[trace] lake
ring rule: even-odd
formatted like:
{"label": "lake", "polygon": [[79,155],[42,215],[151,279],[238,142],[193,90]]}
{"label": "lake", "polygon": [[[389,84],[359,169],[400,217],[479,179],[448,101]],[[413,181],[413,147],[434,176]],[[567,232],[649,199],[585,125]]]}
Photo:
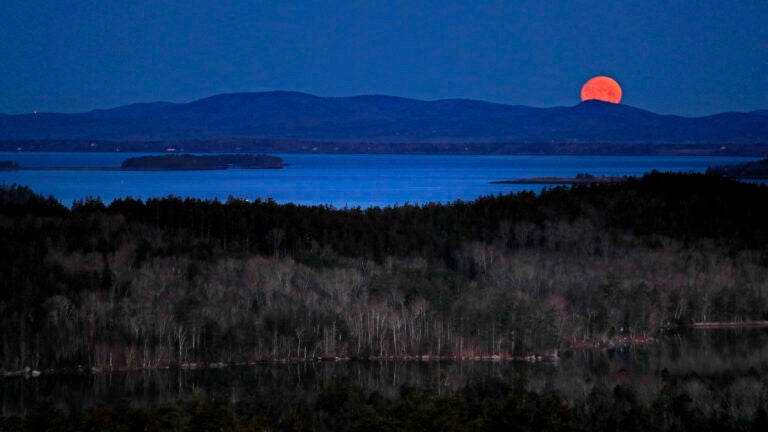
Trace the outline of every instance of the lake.
{"label": "lake", "polygon": [[[546,176],[572,177],[579,173],[588,173],[599,176],[639,176],[652,170],[683,172],[704,172],[709,166],[741,163],[759,159],[738,157],[662,156],[588,156],[432,155],[301,154],[277,154],[290,165],[281,170],[248,170],[236,169],[217,171],[152,172],[106,171],[0,171],[0,183],[26,185],[45,196],[52,195],[67,206],[84,197],[97,197],[108,203],[117,198],[130,197],[142,199],[171,196],[226,200],[230,196],[249,199],[271,198],[280,203],[363,207],[473,200],[481,196],[529,190],[540,191],[548,185],[489,184],[493,181]],[[132,153],[52,153],[0,152],[0,161],[8,160],[16,162],[23,167],[118,167],[125,158],[148,155]]]}

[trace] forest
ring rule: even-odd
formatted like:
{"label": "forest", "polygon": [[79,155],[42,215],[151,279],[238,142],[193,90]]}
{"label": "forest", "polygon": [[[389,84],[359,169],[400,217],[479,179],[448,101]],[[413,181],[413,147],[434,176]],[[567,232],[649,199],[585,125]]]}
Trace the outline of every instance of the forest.
{"label": "forest", "polygon": [[[126,198],[107,204],[91,197],[76,202],[70,209],[19,184],[0,186],[0,372],[5,375],[83,371],[127,370],[275,361],[307,361],[340,358],[365,359],[549,359],[573,349],[642,344],[661,334],[685,331],[697,322],[768,320],[768,187],[714,175],[653,173],[621,183],[586,184],[480,198],[474,201],[364,209],[293,205],[233,196],[225,202],[167,197],[144,201]],[[519,430],[720,430],[751,430],[767,423],[764,372],[752,369],[729,376],[659,376],[664,385],[645,403],[629,388],[595,386],[579,404],[546,390],[534,391],[506,382],[470,384],[444,396],[406,390],[396,398],[349,388],[326,387],[311,401],[275,406],[232,405],[200,396],[192,405],[147,411],[124,407],[96,407],[80,415],[43,407],[27,416],[0,418],[0,430],[102,430],[136,423],[138,430],[204,430],[209,421],[221,430],[494,430],[514,423]],[[739,416],[736,403],[745,393],[743,381],[758,393],[748,416]]]}
{"label": "forest", "polygon": [[20,185],[0,188],[0,259],[0,367],[6,372],[70,368],[131,369],[193,364],[336,358],[415,358],[424,356],[450,358],[548,358],[572,346],[605,346],[646,341],[659,332],[683,329],[698,322],[764,320],[768,313],[768,188],[711,175],[654,173],[619,184],[593,184],[480,198],[476,201],[366,209],[307,206],[234,198],[224,202],[168,197],[143,201],[127,198],[107,204],[87,197],[69,209]]}

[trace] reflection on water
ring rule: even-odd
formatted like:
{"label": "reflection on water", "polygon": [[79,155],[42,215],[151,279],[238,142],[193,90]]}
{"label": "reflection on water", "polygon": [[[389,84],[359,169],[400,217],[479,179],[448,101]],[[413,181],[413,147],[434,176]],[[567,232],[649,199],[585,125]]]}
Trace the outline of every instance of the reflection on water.
{"label": "reflection on water", "polygon": [[[50,403],[63,410],[78,410],[94,404],[127,404],[133,407],[153,407],[189,401],[195,389],[202,388],[213,400],[229,401],[269,399],[278,393],[285,394],[317,393],[324,387],[332,384],[341,385],[355,383],[362,388],[371,391],[375,390],[387,396],[396,396],[403,387],[439,390],[460,386],[470,377],[490,375],[505,378],[519,370],[530,368],[531,365],[472,362],[446,363],[442,362],[394,361],[341,361],[312,363],[276,363],[193,370],[178,369],[70,375],[46,375],[36,378],[6,378],[2,383],[2,413],[23,412],[38,403]],[[554,365],[536,366],[537,373],[556,369]]]}
{"label": "reflection on water", "polygon": [[351,361],[308,363],[277,363],[194,370],[175,369],[112,373],[44,375],[36,378],[8,377],[0,379],[1,415],[26,412],[37,404],[50,404],[65,411],[80,410],[88,406],[103,404],[147,408],[189,402],[196,389],[202,389],[215,401],[258,401],[269,403],[277,399],[314,398],[325,386],[354,384],[367,391],[377,391],[388,397],[395,397],[404,388],[426,389],[439,392],[461,387],[469,381],[491,377],[509,381],[522,380],[529,389],[537,391],[555,390],[572,403],[584,399],[594,386],[633,385],[640,400],[652,398],[662,386],[662,376],[717,376],[727,374],[744,374],[768,370],[768,329],[710,329],[696,330],[684,336],[678,334],[663,336],[657,343],[648,346],[605,351],[591,350],[565,352],[558,363],[489,362]]}

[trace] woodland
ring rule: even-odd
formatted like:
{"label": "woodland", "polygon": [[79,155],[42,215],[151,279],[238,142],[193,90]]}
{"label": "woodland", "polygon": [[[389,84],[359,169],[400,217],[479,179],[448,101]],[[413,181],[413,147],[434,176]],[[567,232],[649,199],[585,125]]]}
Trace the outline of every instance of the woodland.
{"label": "woodland", "polygon": [[0,324],[3,333],[0,362],[3,371],[84,366],[98,368],[141,368],[200,362],[222,362],[339,357],[366,358],[428,356],[459,357],[540,355],[582,340],[598,341],[617,336],[646,336],[698,322],[763,320],[768,316],[768,188],[711,175],[654,173],[619,184],[584,185],[480,198],[476,201],[366,209],[307,206],[231,198],[225,203],[173,197],[146,200],[122,199],[106,205],[96,199],[79,200],[69,209],[20,185],[0,188]]}
{"label": "woodland", "polygon": [[[547,359],[573,349],[645,343],[660,334],[685,331],[696,323],[760,321],[768,318],[768,187],[709,174],[652,173],[620,183],[588,184],[480,198],[475,201],[362,209],[304,206],[232,197],[225,202],[169,197],[144,201],[126,198],[107,204],[88,197],[68,208],[19,184],[0,187],[0,370],[7,374],[32,371],[144,369],[269,361],[307,361],[332,358],[375,359],[441,358],[446,359]],[[589,406],[572,406],[554,394],[524,390],[511,383],[471,385],[449,395],[406,393],[395,399],[381,398],[353,389],[325,389],[344,399],[340,404],[291,408],[263,417],[237,417],[248,409],[200,399],[193,405],[149,412],[102,407],[74,417],[43,409],[43,421],[54,421],[63,430],[81,428],[86,421],[153,421],[151,430],[198,430],[201,415],[227,422],[223,430],[490,430],[515,423],[520,430],[579,430],[601,425],[606,430],[685,430],[713,426],[713,418],[736,431],[766,423],[767,386],[747,417],[741,418],[726,410],[691,411],[688,380],[671,377],[669,390],[659,392],[656,405],[639,405],[626,388],[602,389]],[[0,430],[15,430],[38,420],[33,416],[4,419]],[[329,424],[322,411],[348,407]],[[160,425],[170,417],[183,426]],[[431,424],[450,414],[443,425]],[[759,382],[765,371],[754,371]]]}

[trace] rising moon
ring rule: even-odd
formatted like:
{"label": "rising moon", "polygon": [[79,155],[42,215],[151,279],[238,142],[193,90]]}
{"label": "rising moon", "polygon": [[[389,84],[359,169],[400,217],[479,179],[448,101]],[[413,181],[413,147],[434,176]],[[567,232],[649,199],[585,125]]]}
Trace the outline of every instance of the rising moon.
{"label": "rising moon", "polygon": [[587,81],[583,86],[581,90],[581,101],[594,100],[598,100],[617,104],[620,102],[622,95],[622,90],[618,83],[612,78],[605,76],[596,76]]}

